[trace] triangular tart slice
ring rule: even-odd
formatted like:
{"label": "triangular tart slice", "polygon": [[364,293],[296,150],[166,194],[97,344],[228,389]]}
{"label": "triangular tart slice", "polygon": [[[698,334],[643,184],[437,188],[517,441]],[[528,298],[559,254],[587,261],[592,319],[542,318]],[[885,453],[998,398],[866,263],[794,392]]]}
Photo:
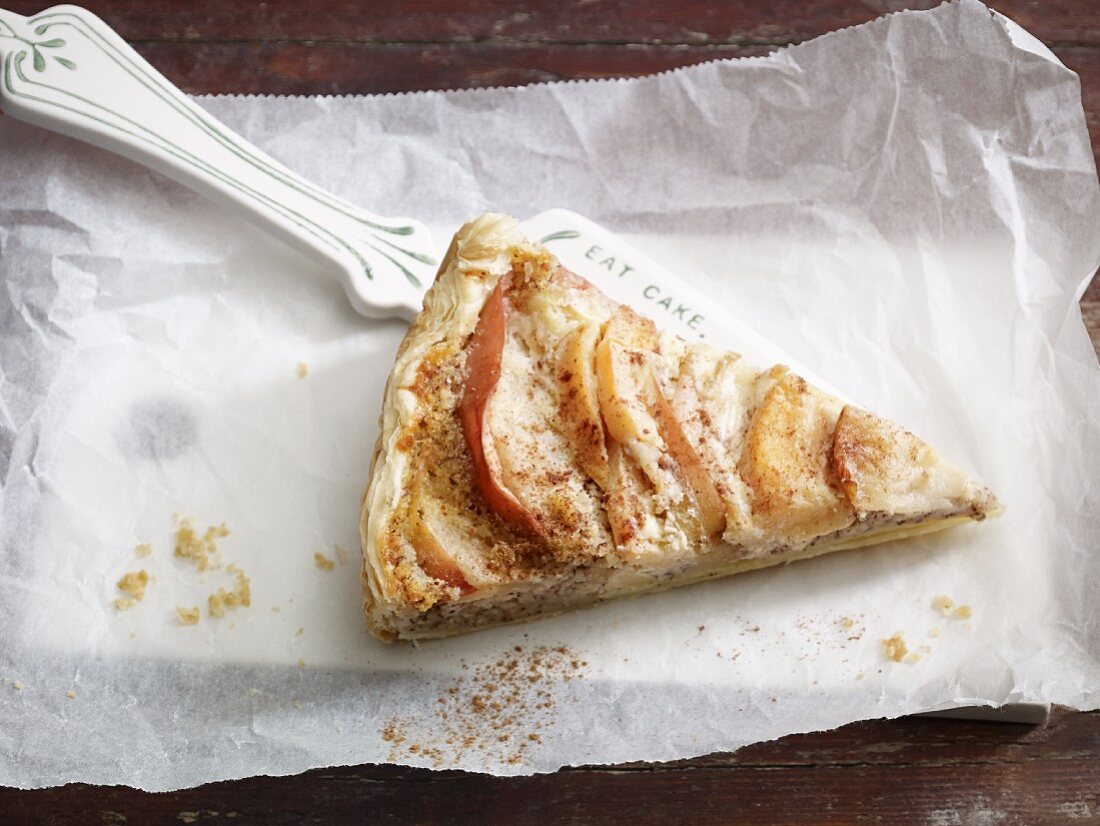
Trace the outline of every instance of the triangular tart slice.
{"label": "triangular tart slice", "polygon": [[611,300],[520,234],[514,219],[488,213],[462,227],[402,344],[385,392],[380,437],[362,510],[365,609],[370,629],[384,640],[436,637],[562,612],[576,607],[941,529],[998,512],[997,501],[987,489],[911,433],[887,420],[824,393],[781,365],[750,365],[738,355],[662,333],[650,320]]}

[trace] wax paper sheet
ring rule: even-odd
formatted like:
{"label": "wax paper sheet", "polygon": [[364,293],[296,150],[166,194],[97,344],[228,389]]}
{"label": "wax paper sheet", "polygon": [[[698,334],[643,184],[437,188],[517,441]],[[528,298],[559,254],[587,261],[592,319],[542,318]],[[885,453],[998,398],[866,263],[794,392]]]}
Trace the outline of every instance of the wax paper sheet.
{"label": "wax paper sheet", "polygon": [[[489,208],[525,217],[552,206],[570,207],[622,233],[850,397],[903,423],[987,481],[1006,505],[1004,517],[932,537],[825,558],[450,641],[388,647],[368,636],[360,612],[357,523],[386,377],[404,325],[357,318],[323,270],[225,211],[133,163],[4,118],[0,125],[0,783],[30,787],[84,780],[166,790],[226,778],[380,760],[516,775],[584,763],[681,758],[800,732],[962,703],[1051,702],[1096,709],[1100,671],[1100,622],[1095,607],[1100,517],[1100,371],[1075,304],[1100,258],[1100,201],[1076,77],[1036,40],[970,0],[923,12],[905,12],[756,59],[712,63],[645,79],[363,98],[206,98],[199,102],[290,167],[374,212],[420,216],[444,243],[461,221]],[[207,569],[172,555],[177,518],[231,531],[214,539],[221,561]],[[230,563],[250,578],[252,604],[209,617],[207,596],[239,585]],[[118,578],[141,569],[151,575],[143,601],[116,611]],[[891,661],[881,643],[898,633],[911,656]],[[175,607],[201,607],[198,625],[182,625]]]}

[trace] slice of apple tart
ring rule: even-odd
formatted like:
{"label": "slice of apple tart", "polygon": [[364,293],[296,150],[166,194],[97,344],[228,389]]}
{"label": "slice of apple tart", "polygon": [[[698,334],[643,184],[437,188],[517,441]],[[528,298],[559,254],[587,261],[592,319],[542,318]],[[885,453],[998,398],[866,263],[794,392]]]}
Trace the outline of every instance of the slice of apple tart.
{"label": "slice of apple tart", "polygon": [[609,599],[657,590],[980,520],[999,509],[992,493],[906,430],[817,390],[782,365],[760,370],[731,353],[661,333],[651,321],[608,299],[588,282],[560,266],[547,250],[524,240],[509,217],[486,214],[465,225],[456,236],[421,312],[406,334],[385,392],[380,436],[362,509],[363,575],[366,616],[372,632],[386,640],[438,637],[559,612]]}

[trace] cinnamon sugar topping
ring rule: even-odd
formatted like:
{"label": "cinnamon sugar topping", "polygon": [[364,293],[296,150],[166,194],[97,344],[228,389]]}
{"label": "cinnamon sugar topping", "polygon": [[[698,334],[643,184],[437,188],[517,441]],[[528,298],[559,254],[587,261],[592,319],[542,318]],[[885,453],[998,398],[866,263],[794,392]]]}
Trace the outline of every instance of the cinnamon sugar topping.
{"label": "cinnamon sugar topping", "polygon": [[413,719],[392,718],[381,728],[380,735],[391,747],[388,759],[396,763],[412,759],[427,760],[435,767],[460,760],[469,753],[514,765],[522,764],[533,744],[540,744],[552,721],[562,686],[583,675],[589,663],[564,646],[540,646],[529,648],[517,645],[510,651],[482,665],[462,665],[466,674],[441,687],[432,707],[424,716]]}

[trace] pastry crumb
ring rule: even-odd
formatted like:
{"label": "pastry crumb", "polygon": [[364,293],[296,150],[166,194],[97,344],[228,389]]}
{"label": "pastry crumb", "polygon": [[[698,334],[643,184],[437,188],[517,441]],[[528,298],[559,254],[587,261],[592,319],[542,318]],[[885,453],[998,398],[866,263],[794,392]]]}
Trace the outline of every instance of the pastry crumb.
{"label": "pastry crumb", "polygon": [[195,530],[190,518],[176,519],[178,524],[174,547],[174,556],[194,561],[199,571],[205,571],[212,567],[218,567],[220,560],[216,543],[217,539],[229,536],[230,532],[224,522],[217,526],[211,526],[200,536]]}
{"label": "pastry crumb", "polygon": [[334,569],[335,563],[321,552],[314,552],[314,561],[317,568],[323,570],[330,571]]}
{"label": "pastry crumb", "polygon": [[968,605],[956,605],[953,599],[945,595],[939,595],[932,600],[932,607],[946,617],[953,619],[962,620],[971,618],[973,614],[972,608]]}
{"label": "pastry crumb", "polygon": [[304,632],[304,628],[300,627],[296,630],[295,634],[295,638],[296,637],[302,636]]}
{"label": "pastry crumb", "polygon": [[863,680],[865,677],[865,673],[863,672],[858,672],[855,678],[858,682],[858,680]]}
{"label": "pastry crumb", "polygon": [[887,658],[895,662],[901,662],[909,652],[901,631],[889,638],[881,641],[884,653]]}
{"label": "pastry crumb", "polygon": [[228,573],[234,574],[236,581],[236,586],[232,591],[220,588],[208,597],[208,614],[213,617],[224,617],[228,609],[234,609],[238,607],[249,607],[251,603],[250,581],[242,569],[234,564],[229,564],[226,569]]}
{"label": "pastry crumb", "polygon": [[18,681],[12,682],[13,689],[18,691],[22,691],[24,687],[22,683]]}
{"label": "pastry crumb", "polygon": [[66,697],[71,700],[75,700],[78,696],[74,690],[68,690],[65,694]]}
{"label": "pastry crumb", "polygon": [[306,662],[303,658],[299,658],[297,661],[297,667],[300,669],[304,669],[306,666]]}
{"label": "pastry crumb", "polygon": [[135,555],[139,558],[145,558],[151,555],[153,550],[151,544],[147,543],[141,543],[135,546]]}
{"label": "pastry crumb", "polygon": [[149,580],[149,574],[142,568],[141,570],[124,574],[116,583],[116,587],[128,596],[114,599],[115,610],[127,610],[143,600]]}
{"label": "pastry crumb", "polygon": [[340,564],[346,564],[349,560],[348,552],[340,545],[335,545],[334,548],[335,555]]}
{"label": "pastry crumb", "polygon": [[298,378],[302,379],[308,376],[308,365],[303,361],[299,361],[296,366],[296,373]]}
{"label": "pastry crumb", "polygon": [[839,621],[840,626],[845,630],[850,629],[855,625],[854,620],[849,617],[842,617]]}
{"label": "pastry crumb", "polygon": [[271,609],[272,613],[280,613],[281,611],[281,607],[279,606],[272,606]]}
{"label": "pastry crumb", "polygon": [[175,610],[178,618],[181,625],[197,625],[200,620],[200,611],[199,606],[188,607],[184,606],[177,606]]}
{"label": "pastry crumb", "polygon": [[304,708],[303,704],[299,701],[295,700],[292,704],[295,709],[300,710]]}

